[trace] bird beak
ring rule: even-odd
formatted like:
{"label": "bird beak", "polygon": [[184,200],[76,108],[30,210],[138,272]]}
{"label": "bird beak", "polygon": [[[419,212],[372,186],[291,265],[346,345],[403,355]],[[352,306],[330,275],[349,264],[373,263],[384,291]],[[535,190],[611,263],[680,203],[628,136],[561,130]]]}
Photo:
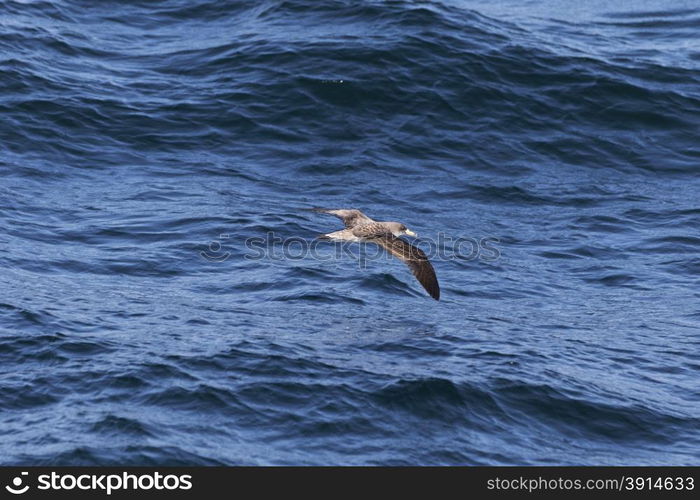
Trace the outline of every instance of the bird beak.
{"label": "bird beak", "polygon": [[415,237],[419,236],[416,233],[408,229],[406,229],[405,232],[405,234],[409,236]]}

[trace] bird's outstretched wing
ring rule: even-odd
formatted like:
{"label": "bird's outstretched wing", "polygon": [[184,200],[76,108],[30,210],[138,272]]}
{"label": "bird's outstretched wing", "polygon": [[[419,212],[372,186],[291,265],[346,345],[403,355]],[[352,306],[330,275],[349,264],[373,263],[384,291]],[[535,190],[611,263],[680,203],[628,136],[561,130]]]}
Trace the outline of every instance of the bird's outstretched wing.
{"label": "bird's outstretched wing", "polygon": [[360,211],[356,209],[334,209],[312,208],[312,211],[334,215],[342,220],[346,228],[352,228],[359,224],[370,223],[375,221],[368,217]]}
{"label": "bird's outstretched wing", "polygon": [[440,290],[437,278],[433,267],[424,252],[419,248],[402,239],[387,233],[381,236],[374,237],[370,240],[378,244],[383,247],[393,255],[406,263],[416,278],[433,299],[439,300],[440,294]]}

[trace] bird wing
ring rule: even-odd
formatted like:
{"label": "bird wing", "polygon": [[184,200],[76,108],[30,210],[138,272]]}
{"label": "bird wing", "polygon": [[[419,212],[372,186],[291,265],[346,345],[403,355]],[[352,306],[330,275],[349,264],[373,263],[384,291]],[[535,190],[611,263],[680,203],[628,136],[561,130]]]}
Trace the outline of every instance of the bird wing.
{"label": "bird wing", "polygon": [[313,208],[312,210],[316,212],[324,213],[336,216],[342,220],[346,228],[352,228],[359,224],[371,223],[375,221],[368,217],[360,211],[355,209],[333,209]]}
{"label": "bird wing", "polygon": [[374,237],[370,240],[383,247],[393,255],[406,263],[416,278],[433,299],[439,300],[440,294],[440,290],[437,278],[433,267],[424,252],[419,248],[400,238],[394,236],[393,234],[388,233],[381,236]]}

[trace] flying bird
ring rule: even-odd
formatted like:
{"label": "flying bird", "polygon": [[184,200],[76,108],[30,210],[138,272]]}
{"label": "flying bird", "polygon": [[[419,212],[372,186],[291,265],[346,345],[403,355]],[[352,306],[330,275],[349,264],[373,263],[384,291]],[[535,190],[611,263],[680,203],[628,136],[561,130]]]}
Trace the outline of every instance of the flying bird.
{"label": "flying bird", "polygon": [[364,242],[374,243],[384,248],[394,256],[406,263],[416,278],[433,299],[439,300],[440,292],[438,281],[433,267],[423,251],[399,236],[406,235],[415,237],[418,235],[407,228],[404,224],[397,222],[379,222],[368,217],[360,211],[355,209],[331,209],[313,208],[312,211],[333,215],[341,219],[346,229],[320,235],[319,239],[343,241]]}

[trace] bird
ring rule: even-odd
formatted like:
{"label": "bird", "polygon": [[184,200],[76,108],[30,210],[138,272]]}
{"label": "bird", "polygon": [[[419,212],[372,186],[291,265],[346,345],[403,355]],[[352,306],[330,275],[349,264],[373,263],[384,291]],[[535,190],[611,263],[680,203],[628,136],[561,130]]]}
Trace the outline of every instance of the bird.
{"label": "bird", "polygon": [[417,238],[417,234],[399,222],[382,222],[373,220],[357,209],[336,209],[312,208],[311,211],[337,216],[344,223],[345,229],[320,235],[317,239],[326,240],[363,242],[368,242],[377,244],[405,263],[419,282],[433,299],[439,300],[440,296],[439,284],[433,267],[425,253],[418,247],[401,238],[402,234]]}

